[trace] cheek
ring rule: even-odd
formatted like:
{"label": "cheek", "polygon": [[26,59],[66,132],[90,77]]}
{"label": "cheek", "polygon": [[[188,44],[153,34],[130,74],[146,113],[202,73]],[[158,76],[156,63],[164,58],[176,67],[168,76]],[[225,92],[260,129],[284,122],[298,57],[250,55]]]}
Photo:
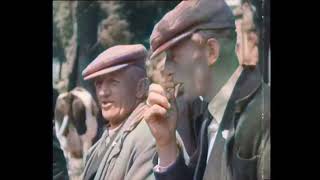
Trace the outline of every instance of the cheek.
{"label": "cheek", "polygon": [[117,97],[116,97],[119,103],[119,108],[121,112],[119,113],[126,113],[132,110],[133,107],[135,103],[136,97],[135,91],[136,93],[136,91],[134,86],[125,86],[118,90],[118,94]]}
{"label": "cheek", "polygon": [[193,92],[197,94],[203,94],[205,89],[207,88],[208,80],[209,80],[208,71],[208,66],[205,64],[197,64],[193,69],[193,79],[192,77],[193,83]]}
{"label": "cheek", "polygon": [[193,72],[193,67],[194,67],[193,63],[191,63],[190,57],[188,61],[186,58],[184,63],[177,63],[175,66],[175,72],[174,70],[175,78],[178,80],[176,81],[180,81],[185,82],[190,80],[190,77],[191,79],[193,75],[192,70]]}
{"label": "cheek", "polygon": [[199,67],[196,67],[194,73],[193,83],[194,83],[196,91],[199,91],[204,84],[204,80],[203,73]]}

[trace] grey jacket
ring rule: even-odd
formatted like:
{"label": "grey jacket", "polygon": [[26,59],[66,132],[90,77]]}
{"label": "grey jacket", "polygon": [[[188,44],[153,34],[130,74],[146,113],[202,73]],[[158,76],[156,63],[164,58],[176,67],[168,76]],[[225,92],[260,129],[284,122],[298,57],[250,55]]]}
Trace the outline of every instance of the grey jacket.
{"label": "grey jacket", "polygon": [[87,157],[83,174],[83,180],[93,179],[98,180],[102,179],[115,180],[137,180],[154,179],[152,159],[155,154],[155,142],[151,133],[146,123],[143,119],[143,115],[146,105],[141,102],[128,118],[119,130],[111,137],[108,135],[108,131],[105,131],[101,138],[89,151]]}

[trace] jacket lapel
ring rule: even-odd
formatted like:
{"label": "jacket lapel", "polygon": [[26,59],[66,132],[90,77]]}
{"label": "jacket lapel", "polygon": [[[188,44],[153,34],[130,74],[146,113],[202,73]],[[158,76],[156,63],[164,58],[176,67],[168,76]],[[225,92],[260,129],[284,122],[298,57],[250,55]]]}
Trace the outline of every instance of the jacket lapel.
{"label": "jacket lapel", "polygon": [[92,151],[92,153],[88,154],[89,156],[85,168],[83,172],[83,178],[84,180],[88,180],[90,178],[95,174],[98,169],[100,165],[101,164],[97,162],[100,160],[96,158],[103,157],[104,150],[105,150],[103,146],[105,146],[106,139],[108,138],[108,132],[104,132],[104,133],[99,141],[94,145],[90,151]]}
{"label": "jacket lapel", "polygon": [[227,114],[225,116],[230,113],[233,116],[227,117],[225,121],[229,121],[230,123],[228,127],[229,131],[230,131],[228,137],[226,141],[225,150],[226,148],[226,157],[227,165],[230,166],[231,164],[230,159],[227,158],[232,156],[231,155],[232,151],[233,153],[234,136],[238,121],[239,118],[244,110],[246,106],[252,99],[255,95],[258,90],[261,86],[262,85],[261,81],[261,77],[259,71],[259,69],[244,69],[242,74],[238,81],[233,94],[232,102],[232,112],[226,112]]}
{"label": "jacket lapel", "polygon": [[122,146],[126,136],[136,127],[143,118],[143,114],[145,111],[146,107],[144,103],[140,103],[137,107],[131,114],[116,135],[116,137],[112,143],[109,149],[106,153],[102,162],[103,164],[98,170],[95,180],[98,179],[103,179],[107,176],[107,171],[110,171],[109,167],[108,167],[112,159],[116,157],[121,151],[122,150]]}
{"label": "jacket lapel", "polygon": [[107,163],[109,163],[112,159],[113,158],[119,154],[122,149],[123,144],[126,137],[130,132],[134,130],[134,129],[140,122],[143,118],[143,115],[146,109],[146,107],[144,104],[140,104],[128,118],[127,122],[122,129],[124,130],[118,135],[120,135],[113,145],[114,147],[110,154],[109,158]]}
{"label": "jacket lapel", "polygon": [[[226,157],[224,153],[224,149],[227,141],[230,134],[230,130],[231,124],[230,120],[233,116],[235,107],[234,104],[234,100],[236,97],[236,88],[235,88],[232,93],[232,94],[228,103],[219,127],[217,133],[213,147],[212,151],[210,152],[209,157],[208,163],[206,162],[205,161],[206,165],[205,170],[203,178],[205,180],[220,180],[225,179],[225,170],[226,172],[225,165],[225,161]],[[237,83],[235,87],[237,86],[238,82],[237,80]],[[241,75],[239,79],[240,79],[242,75]],[[208,147],[206,150],[208,151]]]}
{"label": "jacket lapel", "polygon": [[212,120],[212,117],[208,110],[206,110],[203,116],[204,120],[205,119],[202,124],[200,132],[200,145],[199,145],[197,150],[198,156],[198,158],[195,171],[194,180],[202,179],[206,165],[206,161],[208,152],[208,142],[207,133],[207,129],[209,125]]}
{"label": "jacket lapel", "polygon": [[[236,126],[236,121],[244,109],[246,105],[253,97],[255,93],[261,85],[261,77],[258,68],[254,69],[255,70],[244,68],[233,90],[232,94],[228,103],[220,125],[219,129],[218,129],[213,149],[210,154],[209,160],[206,169],[203,179],[214,179],[212,180],[228,179],[229,176],[227,168],[229,160],[229,155],[232,151],[232,147],[234,140],[234,133]],[[207,139],[206,133],[200,135]],[[202,179],[201,177],[197,179]]]}

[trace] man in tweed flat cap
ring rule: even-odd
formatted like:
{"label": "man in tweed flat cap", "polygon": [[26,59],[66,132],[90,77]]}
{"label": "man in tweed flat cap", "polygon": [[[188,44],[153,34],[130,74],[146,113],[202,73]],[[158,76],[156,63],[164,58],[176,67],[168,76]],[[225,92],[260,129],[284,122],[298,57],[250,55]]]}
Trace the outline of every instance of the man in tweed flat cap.
{"label": "man in tweed flat cap", "polygon": [[[150,62],[158,62],[165,63],[162,73],[170,76],[174,83],[160,84],[154,82],[150,86],[147,100],[148,108],[145,114],[145,118],[156,141],[157,156],[154,169],[155,177],[160,180],[167,179],[222,180],[245,180],[266,179],[270,178],[267,168],[270,156],[264,154],[269,151],[270,135],[269,126],[270,122],[269,87],[262,82],[258,67],[254,69],[240,66],[235,50],[236,37],[234,17],[230,9],[223,0],[189,0],[182,2],[169,12],[156,24],[150,37],[150,41],[152,53],[150,58]],[[207,105],[205,111],[193,120],[202,124],[195,130],[199,143],[194,154],[187,158],[183,155],[183,147],[177,143],[176,133],[176,122],[180,118],[175,101],[178,94],[170,95],[170,89],[181,89],[183,97],[191,99],[197,97]]]}
{"label": "man in tweed flat cap", "polygon": [[145,83],[145,78],[146,74],[144,64],[147,55],[147,51],[143,45],[138,44],[136,45],[120,45],[109,48],[103,52],[91,63],[87,67],[83,72],[83,76],[85,80],[93,80],[95,86],[97,98],[102,111],[102,115],[108,122],[107,128],[97,143],[90,149],[87,157],[83,174],[83,179],[87,180],[92,179],[96,180],[105,179],[111,180],[128,179],[141,180],[150,179],[154,179],[152,159],[155,153],[155,143],[152,135],[145,121],[142,121],[146,107],[145,103],[147,85]]}

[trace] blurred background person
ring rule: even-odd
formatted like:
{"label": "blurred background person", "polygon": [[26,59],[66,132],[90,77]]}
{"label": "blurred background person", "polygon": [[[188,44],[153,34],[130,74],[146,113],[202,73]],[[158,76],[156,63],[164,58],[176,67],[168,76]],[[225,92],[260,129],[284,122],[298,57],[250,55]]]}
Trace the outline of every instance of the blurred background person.
{"label": "blurred background person", "polygon": [[53,180],[69,180],[69,178],[67,168],[67,164],[62,150],[61,150],[59,142],[54,133],[53,136],[53,163],[52,167],[53,173]]}
{"label": "blurred background person", "polygon": [[257,15],[254,11],[254,7],[252,6],[247,2],[243,4],[235,10],[235,15],[237,18],[236,22],[235,20],[236,26],[237,37],[236,50],[239,61],[239,64],[245,66],[251,66],[255,67],[257,65],[259,57],[259,51],[258,47],[259,39],[258,35],[257,28],[254,22],[254,15]]}
{"label": "blurred background person", "polygon": [[236,25],[237,39],[236,50],[239,61],[239,63],[245,67],[254,68],[259,68],[262,73],[264,82],[270,85],[271,81],[271,70],[270,29],[270,0],[225,0],[232,8],[236,19],[235,23]]}

